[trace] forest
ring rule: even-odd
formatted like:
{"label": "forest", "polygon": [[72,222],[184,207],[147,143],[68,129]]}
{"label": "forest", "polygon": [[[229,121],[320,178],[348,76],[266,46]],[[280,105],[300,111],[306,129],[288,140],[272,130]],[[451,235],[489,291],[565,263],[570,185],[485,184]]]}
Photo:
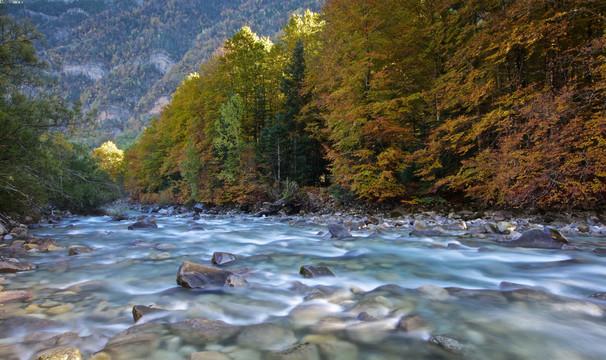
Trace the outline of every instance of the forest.
{"label": "forest", "polygon": [[321,12],[293,15],[276,44],[245,27],[233,35],[198,71],[185,79],[159,117],[150,124],[135,145],[126,154],[125,185],[132,198],[144,201],[240,203],[261,201],[267,188],[294,181],[299,187],[320,186],[335,196],[371,203],[425,203],[468,200],[494,207],[584,208],[604,205],[606,190],[606,63],[605,2],[596,0],[544,1],[472,0],[466,1],[330,0]]}
{"label": "forest", "polygon": [[466,198],[491,206],[586,207],[604,204],[606,127],[604,2],[598,1],[397,1],[331,1],[319,12],[293,16],[276,44],[245,27],[235,34],[194,74],[185,79],[159,118],[154,120],[126,155],[125,183],[132,197],[145,201],[197,201],[217,204],[259,201],[265,186],[291,181],[301,186],[326,186],[340,196],[373,203],[386,202],[418,203]]}

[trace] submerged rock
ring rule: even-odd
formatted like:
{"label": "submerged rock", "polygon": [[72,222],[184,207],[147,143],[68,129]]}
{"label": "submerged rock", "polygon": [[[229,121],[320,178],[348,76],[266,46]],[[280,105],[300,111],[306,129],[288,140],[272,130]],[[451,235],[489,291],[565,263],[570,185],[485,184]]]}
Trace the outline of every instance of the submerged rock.
{"label": "submerged rock", "polygon": [[429,343],[437,346],[453,354],[462,355],[468,351],[467,346],[463,344],[457,339],[453,337],[445,335],[436,335],[429,338]]}
{"label": "submerged rock", "polygon": [[430,328],[426,320],[422,315],[417,313],[413,313],[405,316],[400,319],[396,328],[398,331],[407,332],[416,332],[429,331]]}
{"label": "submerged rock", "polygon": [[36,358],[38,360],[81,360],[82,358],[79,349],[75,348],[60,348],[41,355]]}
{"label": "submerged rock", "polygon": [[236,255],[230,253],[224,252],[214,252],[213,255],[211,262],[216,265],[221,266],[229,264],[235,262],[237,259]]}
{"label": "submerged rock", "polygon": [[505,247],[520,247],[533,248],[556,249],[562,249],[563,243],[555,240],[550,236],[544,232],[538,229],[533,229],[522,234],[518,239],[504,243]]}
{"label": "submerged rock", "polygon": [[333,272],[328,268],[324,266],[319,266],[305,265],[300,268],[300,274],[307,278],[312,278],[325,276],[329,276],[333,277],[335,276]]}
{"label": "submerged rock", "polygon": [[178,322],[169,325],[170,329],[181,337],[185,341],[192,344],[200,346],[222,342],[238,334],[240,329],[236,326],[234,326],[220,320],[210,319],[195,319]]}
{"label": "submerged rock", "polygon": [[287,329],[271,324],[264,323],[245,327],[238,336],[237,340],[238,344],[244,347],[265,350],[280,351],[288,348],[295,344],[297,340],[292,330]]}
{"label": "submerged rock", "polygon": [[204,351],[200,352],[192,353],[189,359],[190,360],[231,360],[230,358],[223,354],[219,352],[215,351]]}
{"label": "submerged rock", "polygon": [[221,270],[216,268],[204,266],[191,262],[185,261],[179,269],[177,277],[177,284],[186,288],[202,288],[210,286],[215,286],[219,287],[226,286],[241,286],[247,282],[241,277],[229,271]]}
{"label": "submerged rock", "polygon": [[280,352],[273,352],[268,354],[267,359],[270,360],[320,360],[320,356],[316,345],[311,343],[304,343],[296,346],[287,350]]}

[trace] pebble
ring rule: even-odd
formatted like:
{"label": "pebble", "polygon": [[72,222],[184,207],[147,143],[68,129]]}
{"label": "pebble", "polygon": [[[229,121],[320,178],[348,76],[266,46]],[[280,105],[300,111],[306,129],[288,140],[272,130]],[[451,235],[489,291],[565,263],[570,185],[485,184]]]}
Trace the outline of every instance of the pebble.
{"label": "pebble", "polygon": [[25,309],[26,312],[29,313],[38,312],[42,310],[42,308],[36,304],[29,304]]}
{"label": "pebble", "polygon": [[60,315],[71,311],[73,307],[72,305],[66,304],[67,305],[62,305],[51,308],[48,311],[47,309],[47,314],[52,315]]}
{"label": "pebble", "polygon": [[55,307],[60,305],[61,303],[52,300],[48,300],[39,305],[42,308],[50,308]]}

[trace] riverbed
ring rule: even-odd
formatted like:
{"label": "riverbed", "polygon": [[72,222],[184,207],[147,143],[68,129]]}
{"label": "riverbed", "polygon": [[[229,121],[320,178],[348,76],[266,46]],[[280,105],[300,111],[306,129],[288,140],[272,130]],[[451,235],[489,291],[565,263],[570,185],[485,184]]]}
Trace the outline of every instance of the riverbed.
{"label": "riverbed", "polygon": [[[606,245],[605,237],[576,234],[566,235],[575,250],[560,250],[504,247],[497,237],[481,235],[466,230],[450,230],[437,236],[411,236],[411,221],[385,221],[351,232],[352,237],[337,240],[328,234],[328,223],[336,220],[307,217],[258,218],[247,215],[220,216],[203,214],[195,221],[190,215],[156,216],[158,228],[127,230],[132,221],[111,221],[110,216],[65,218],[59,223],[30,231],[38,237],[55,239],[60,251],[34,252],[26,260],[39,266],[36,270],[3,275],[3,290],[28,289],[32,295],[31,299],[1,305],[0,355],[8,359],[29,359],[44,351],[68,347],[78,348],[83,358],[108,359],[496,359],[534,359],[567,360],[606,359],[606,301],[588,296],[606,290],[606,258],[592,250]],[[241,275],[247,282],[244,286],[185,289],[176,284],[177,271],[185,260],[209,267],[214,252],[234,253],[238,260],[221,268]],[[305,278],[298,271],[304,265],[325,266],[336,276]],[[137,304],[157,309],[134,323],[132,308]],[[68,257],[67,246],[82,245],[94,250]]]}

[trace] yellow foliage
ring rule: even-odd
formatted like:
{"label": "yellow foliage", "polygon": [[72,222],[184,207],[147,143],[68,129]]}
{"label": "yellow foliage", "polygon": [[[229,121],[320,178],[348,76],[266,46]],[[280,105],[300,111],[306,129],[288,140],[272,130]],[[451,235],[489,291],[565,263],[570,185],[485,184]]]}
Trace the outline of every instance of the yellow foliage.
{"label": "yellow foliage", "polygon": [[100,168],[109,173],[111,177],[115,180],[120,173],[124,156],[123,151],[116,147],[116,145],[111,141],[107,141],[99,147],[93,151],[92,156],[97,159],[100,160],[99,164]]}

